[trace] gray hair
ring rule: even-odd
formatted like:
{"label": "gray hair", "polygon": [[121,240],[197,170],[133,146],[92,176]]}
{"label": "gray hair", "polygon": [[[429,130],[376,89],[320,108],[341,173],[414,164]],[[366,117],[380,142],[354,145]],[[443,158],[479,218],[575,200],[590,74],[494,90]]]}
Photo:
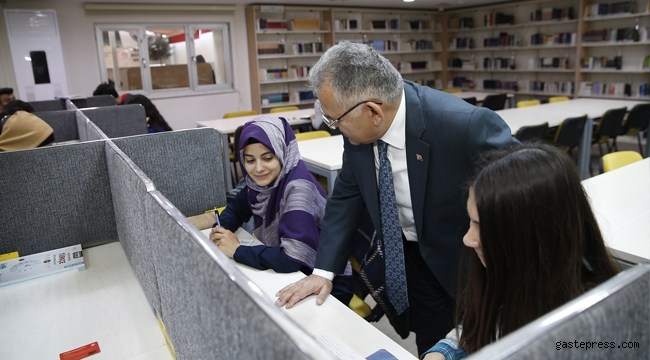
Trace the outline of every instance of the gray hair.
{"label": "gray hair", "polygon": [[403,81],[401,75],[393,65],[384,57],[367,44],[342,41],[328,50],[310,70],[308,86],[316,97],[324,84],[329,86],[333,92],[334,99],[336,106],[345,107],[364,100],[378,100],[390,104],[397,104],[401,99],[403,88]]}

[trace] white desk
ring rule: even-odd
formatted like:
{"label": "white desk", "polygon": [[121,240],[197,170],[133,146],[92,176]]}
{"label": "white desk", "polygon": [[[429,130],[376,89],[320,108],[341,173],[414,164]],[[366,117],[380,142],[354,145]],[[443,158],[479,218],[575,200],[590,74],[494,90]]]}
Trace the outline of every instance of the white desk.
{"label": "white desk", "polygon": [[342,135],[335,135],[335,136],[299,141],[297,143],[301,156],[309,171],[326,177],[328,182],[328,194],[331,195],[333,190],[335,180],[342,166],[343,143],[343,139]]}
{"label": "white desk", "polygon": [[110,359],[172,359],[156,318],[135,276],[119,242],[115,242],[83,250],[87,270],[66,272],[11,285],[0,288],[0,314],[5,330],[0,338],[0,359],[59,359],[59,354],[96,341],[102,353],[91,356],[91,360]]}
{"label": "white desk", "polygon": [[[321,306],[316,306],[315,297],[312,295],[302,300],[291,309],[281,308],[286,314],[312,336],[318,339],[328,332],[359,355],[365,358],[383,347],[398,359],[416,359],[414,356],[365,320],[330,295]],[[277,291],[289,284],[299,280],[306,276],[300,272],[285,274],[280,274],[271,270],[261,271],[235,262],[237,267],[274,302]],[[240,240],[255,239],[251,235],[241,229],[236,232]],[[202,230],[203,234],[209,235],[210,229]]]}
{"label": "white desk", "polygon": [[[254,119],[264,114],[252,115],[232,118],[211,120],[201,121],[197,122],[197,127],[211,127],[217,130],[221,135],[221,139],[223,151],[223,159],[225,182],[227,190],[231,190],[237,184],[232,184],[231,177],[230,166],[229,149],[228,144],[230,135],[234,134],[237,128]],[[266,115],[285,118],[291,126],[295,126],[311,124],[310,116],[314,114],[314,108],[275,113]]]}
{"label": "white desk", "polygon": [[598,222],[606,243],[615,257],[633,263],[650,261],[650,157],[629,165],[582,181],[582,185],[589,197]]}
{"label": "white desk", "polygon": [[637,104],[647,103],[642,101],[627,100],[593,99],[585,99],[584,98],[561,102],[544,104],[537,106],[500,110],[496,112],[501,116],[511,129],[513,135],[523,126],[536,125],[544,122],[548,122],[550,127],[559,126],[565,118],[577,117],[587,114],[588,119],[585,125],[582,138],[579,147],[578,166],[582,180],[589,177],[589,169],[591,158],[591,140],[593,129],[593,120],[600,117],[608,110],[627,106],[628,111]]}

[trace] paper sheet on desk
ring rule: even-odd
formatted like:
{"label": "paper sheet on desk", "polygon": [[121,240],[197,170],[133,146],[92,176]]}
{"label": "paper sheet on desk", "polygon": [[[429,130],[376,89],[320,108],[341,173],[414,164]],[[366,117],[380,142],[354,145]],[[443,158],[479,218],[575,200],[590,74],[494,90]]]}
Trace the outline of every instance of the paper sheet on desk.
{"label": "paper sheet on desk", "polygon": [[337,338],[330,332],[324,332],[317,337],[320,342],[339,360],[364,360],[364,358],[359,355],[346,345]]}

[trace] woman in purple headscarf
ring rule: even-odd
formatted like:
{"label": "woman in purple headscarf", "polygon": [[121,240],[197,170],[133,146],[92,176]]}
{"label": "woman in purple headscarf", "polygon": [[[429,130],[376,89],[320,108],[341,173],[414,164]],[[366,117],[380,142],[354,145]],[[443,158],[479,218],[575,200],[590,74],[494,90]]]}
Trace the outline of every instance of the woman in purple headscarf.
{"label": "woman in purple headscarf", "polygon": [[[326,194],[302,161],[293,131],[285,119],[268,116],[260,116],[245,124],[242,130],[239,143],[239,162],[247,184],[220,215],[221,227],[214,227],[209,237],[227,255],[236,261],[261,270],[272,269],[280,273],[294,272],[300,270],[308,275],[312,272],[319,240],[320,228],[326,205]],[[265,245],[257,246],[240,246],[239,239],[232,233],[252,216],[254,220],[254,236]],[[337,277],[333,288],[343,290],[332,294],[347,305],[351,297],[351,279],[347,277]]]}

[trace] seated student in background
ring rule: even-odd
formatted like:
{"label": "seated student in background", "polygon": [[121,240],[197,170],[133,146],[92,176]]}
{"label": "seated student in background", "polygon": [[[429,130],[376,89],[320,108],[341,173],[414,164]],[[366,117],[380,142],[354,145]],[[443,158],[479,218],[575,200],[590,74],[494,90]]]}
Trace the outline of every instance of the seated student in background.
{"label": "seated student in background", "polygon": [[145,110],[148,129],[148,133],[152,133],[168,131],[172,131],[172,129],[167,123],[163,117],[159,112],[156,107],[146,96],[142,95],[132,95],[126,98],[125,104],[139,104],[143,106]]}
{"label": "seated student in background", "polygon": [[31,113],[23,111],[18,111],[14,114],[6,117],[0,120],[1,131],[0,136],[0,151],[7,151],[27,149],[51,145],[54,141],[53,128],[44,121]]}
{"label": "seated student in background", "polygon": [[8,103],[16,99],[13,93],[13,89],[11,88],[0,88],[0,111],[2,111],[4,106]]}
{"label": "seated student in background", "polygon": [[486,154],[471,184],[467,204],[471,227],[462,240],[466,246],[463,259],[467,270],[463,292],[458,296],[465,309],[458,308],[457,321],[460,325],[423,355],[422,359],[456,359],[470,354],[529,323],[607,280],[620,271],[607,249],[587,197],[584,193],[576,167],[571,158],[553,146],[537,143],[525,143],[512,145]]}
{"label": "seated student in background", "polygon": [[29,113],[33,113],[34,111],[33,107],[28,103],[21,100],[14,100],[4,105],[4,106],[0,114],[0,120],[6,116],[10,116],[21,110]]}
{"label": "seated student in background", "polygon": [[99,84],[95,90],[92,95],[94,96],[105,95],[111,95],[115,99],[116,105],[120,105],[122,102],[122,98],[120,97],[111,82],[111,83],[105,83]]}
{"label": "seated student in background", "polygon": [[[300,270],[304,273],[311,274],[320,237],[320,228],[325,209],[326,195],[323,189],[307,169],[299,153],[294,133],[289,124],[283,119],[266,115],[258,117],[244,125],[240,138],[240,164],[247,185],[220,215],[221,227],[214,226],[209,238],[228,256],[238,262],[261,270],[272,269],[279,273],[288,273]],[[254,236],[265,245],[259,246],[240,246],[239,239],[232,233],[253,216],[254,222]],[[347,305],[352,297],[350,276],[337,276],[334,281],[334,290],[331,294]],[[346,274],[351,275],[351,270],[348,266]]]}

